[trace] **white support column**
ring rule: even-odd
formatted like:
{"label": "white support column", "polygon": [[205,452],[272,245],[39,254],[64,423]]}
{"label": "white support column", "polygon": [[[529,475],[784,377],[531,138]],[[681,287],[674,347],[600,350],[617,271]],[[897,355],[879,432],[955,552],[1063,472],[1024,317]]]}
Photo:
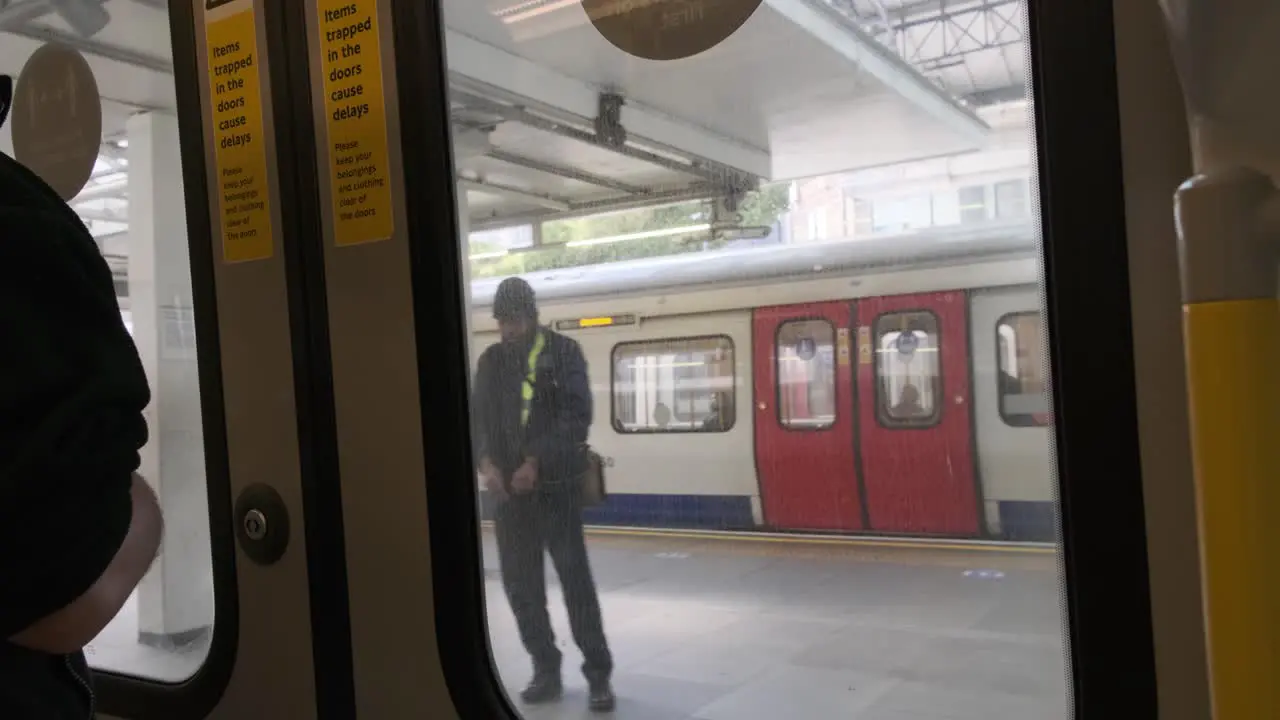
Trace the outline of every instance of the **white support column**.
{"label": "white support column", "polygon": [[469,343],[473,331],[471,320],[472,299],[470,295],[470,287],[471,279],[469,253],[469,207],[466,188],[462,182],[456,185],[459,241],[462,263],[463,282],[465,291],[464,300],[464,309],[467,315],[465,319]]}
{"label": "white support column", "polygon": [[177,119],[173,116],[155,111],[133,116],[127,121],[129,218],[129,291],[135,338],[154,396],[146,412],[151,439],[143,450],[141,473],[156,491],[166,524],[160,557],[137,590],[139,642],[167,648],[188,644],[208,632],[214,621],[212,571],[202,429],[192,305],[192,293]]}

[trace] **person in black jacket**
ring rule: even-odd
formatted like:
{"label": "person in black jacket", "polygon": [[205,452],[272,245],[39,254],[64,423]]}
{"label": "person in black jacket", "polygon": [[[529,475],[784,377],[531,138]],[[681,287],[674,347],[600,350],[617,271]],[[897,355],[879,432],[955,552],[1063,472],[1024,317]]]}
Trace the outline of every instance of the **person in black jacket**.
{"label": "person in black jacket", "polygon": [[479,470],[488,492],[498,500],[494,518],[504,588],[525,647],[533,659],[534,677],[520,696],[529,704],[556,700],[562,695],[561,660],[548,614],[543,553],[548,551],[561,582],[574,639],[584,656],[583,672],[589,683],[589,704],[592,710],[608,712],[616,705],[611,685],[612,658],[604,633],[598,597],[588,558],[583,531],[580,480],[586,464],[585,446],[592,417],[592,400],[585,357],[577,342],[539,325],[534,290],[521,278],[508,278],[499,285],[492,309],[500,327],[501,341],[486,349],[479,360],[473,398],[474,433]]}
{"label": "person in black jacket", "polygon": [[[142,364],[120,314],[110,269],[82,221],[45,182],[11,158],[0,152],[0,266],[7,274],[0,286],[0,719],[91,720],[95,711],[93,684],[82,650],[114,617],[156,557],[162,529],[159,506],[152,491],[135,473],[148,430],[142,413],[151,398]],[[12,81],[0,75],[0,125],[12,94]]]}

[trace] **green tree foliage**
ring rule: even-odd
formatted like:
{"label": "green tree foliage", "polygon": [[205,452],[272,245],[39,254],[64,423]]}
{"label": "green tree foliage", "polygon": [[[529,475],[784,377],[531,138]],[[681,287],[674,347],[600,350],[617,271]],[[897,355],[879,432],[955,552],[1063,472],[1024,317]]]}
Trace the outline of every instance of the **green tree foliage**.
{"label": "green tree foliage", "polygon": [[[710,221],[710,208],[706,202],[693,202],[546,222],[541,226],[544,249],[508,255],[500,258],[472,261],[472,278],[499,277],[544,270],[584,266],[628,260],[710,250],[723,246],[724,242],[710,238],[706,232],[683,235],[633,239],[610,243],[569,248],[565,243],[694,225]],[[777,184],[746,195],[739,209],[743,226],[772,226],[789,207],[789,184]],[[470,250],[474,254],[498,251],[499,247],[473,241]]]}

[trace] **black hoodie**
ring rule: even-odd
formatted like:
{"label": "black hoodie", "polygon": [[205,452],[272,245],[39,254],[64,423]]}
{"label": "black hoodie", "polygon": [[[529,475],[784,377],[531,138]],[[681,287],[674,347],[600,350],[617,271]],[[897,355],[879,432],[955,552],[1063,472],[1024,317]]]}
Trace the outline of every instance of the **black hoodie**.
{"label": "black hoodie", "polygon": [[4,640],[79,597],[103,574],[127,535],[131,519],[131,476],[140,463],[138,452],[148,437],[143,412],[150,399],[145,373],[135,347],[121,317],[110,270],[85,225],[47,184],[14,160],[0,153],[0,408],[0,718],[90,718],[94,701],[82,655],[52,657],[17,647]]}

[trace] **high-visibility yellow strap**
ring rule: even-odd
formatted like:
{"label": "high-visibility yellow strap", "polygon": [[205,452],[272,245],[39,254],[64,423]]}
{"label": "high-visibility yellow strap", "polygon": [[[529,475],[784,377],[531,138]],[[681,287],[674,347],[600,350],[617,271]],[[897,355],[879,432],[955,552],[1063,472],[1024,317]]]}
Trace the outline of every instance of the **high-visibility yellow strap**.
{"label": "high-visibility yellow strap", "polygon": [[1280,717],[1280,532],[1275,523],[1280,514],[1280,302],[1268,299],[1187,304],[1184,310],[1184,323],[1192,438],[1203,575],[1205,615],[1215,720],[1259,720]]}
{"label": "high-visibility yellow strap", "polygon": [[545,346],[544,332],[538,331],[535,340],[528,356],[526,373],[522,385],[522,395],[521,428],[527,426],[531,408],[534,391],[534,384],[538,359]]}

